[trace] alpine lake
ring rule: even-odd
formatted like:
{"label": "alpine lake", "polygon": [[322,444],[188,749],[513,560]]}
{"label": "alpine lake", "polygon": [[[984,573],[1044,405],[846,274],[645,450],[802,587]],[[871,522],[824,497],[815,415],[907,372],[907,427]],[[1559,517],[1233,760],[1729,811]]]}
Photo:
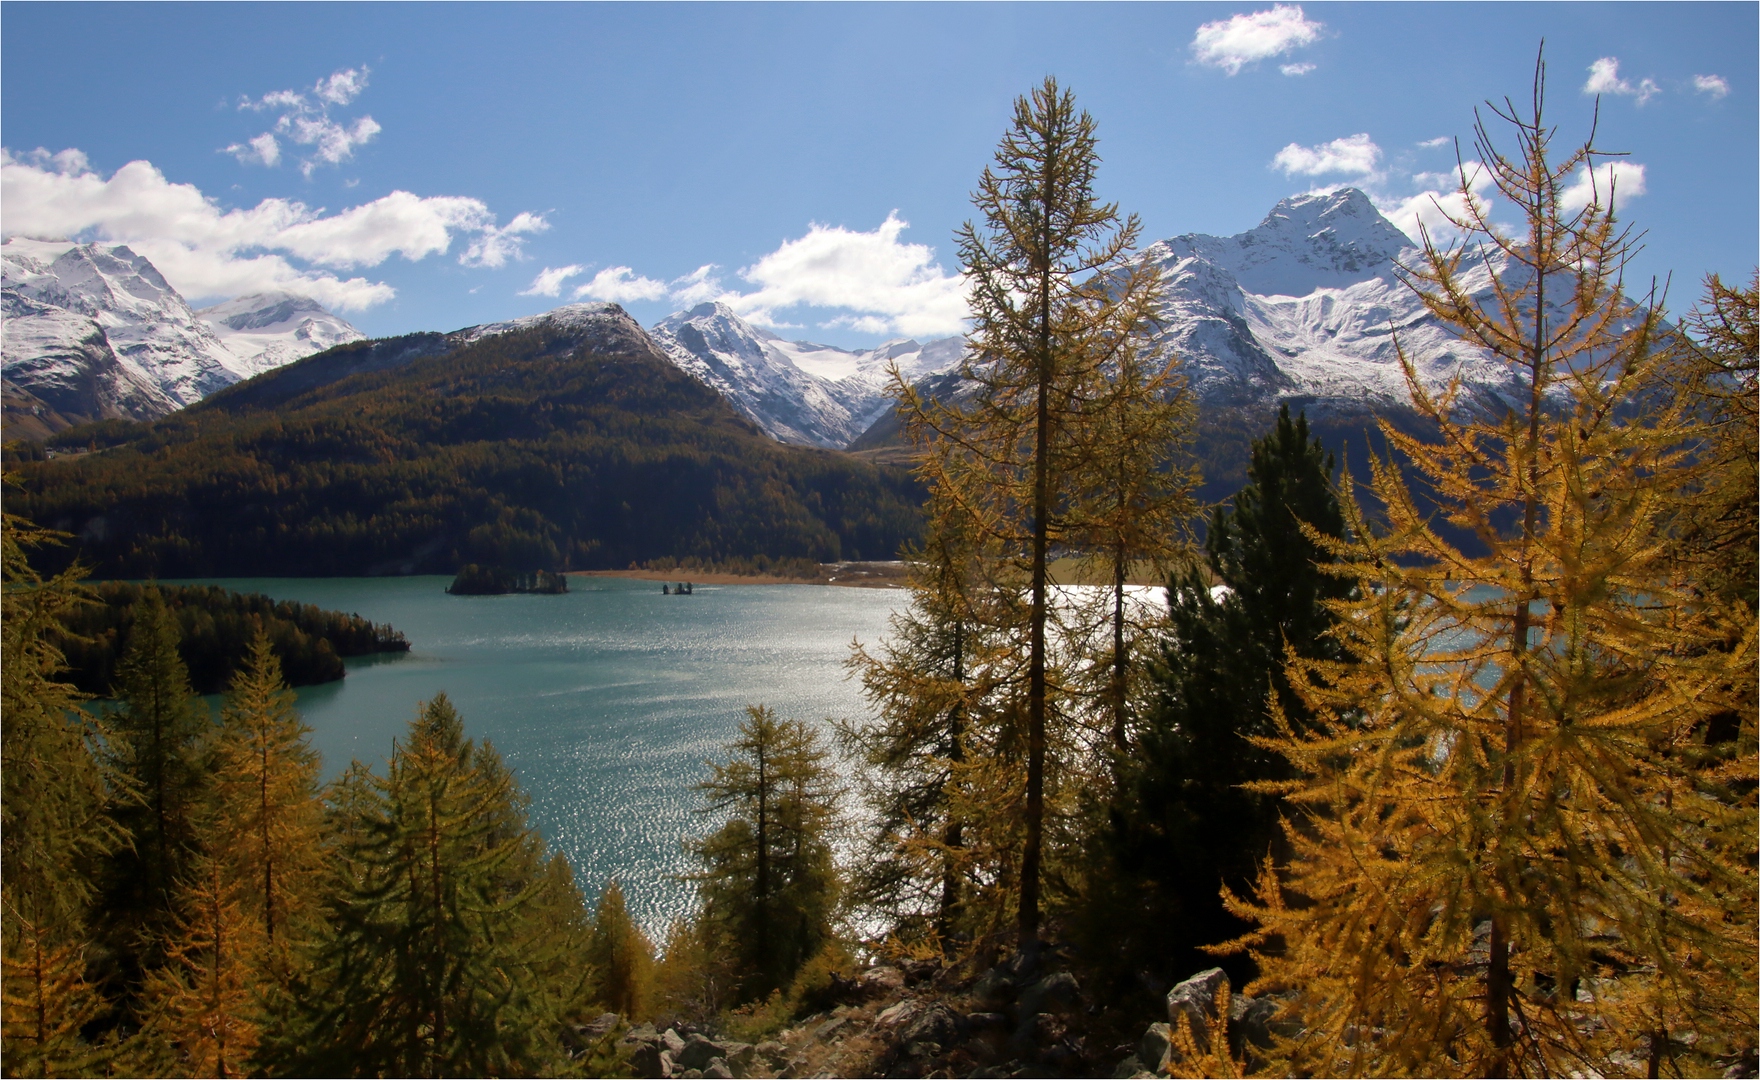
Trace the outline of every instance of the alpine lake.
{"label": "alpine lake", "polygon": [[405,633],[411,652],[350,659],[343,681],[297,689],[298,704],[330,780],[357,759],[379,772],[422,702],[444,693],[460,711],[467,736],[494,744],[530,798],[529,817],[553,848],[566,854],[590,903],[611,877],[619,879],[635,916],[655,937],[690,908],[693,888],[676,878],[694,869],[681,841],[719,826],[698,812],[708,759],[722,759],[749,705],[766,704],[780,717],[815,723],[832,749],[828,720],[866,715],[860,683],[847,670],[853,640],[873,649],[908,596],[904,590],[807,585],[695,585],[691,595],[663,595],[661,582],[571,575],[566,595],[451,596],[446,576],[341,579],[237,578],[192,580],[356,614]]}

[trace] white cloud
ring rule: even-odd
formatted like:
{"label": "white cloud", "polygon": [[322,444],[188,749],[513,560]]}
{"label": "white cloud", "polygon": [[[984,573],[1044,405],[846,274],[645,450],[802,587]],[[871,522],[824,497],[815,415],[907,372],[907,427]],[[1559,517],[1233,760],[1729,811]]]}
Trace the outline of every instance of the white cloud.
{"label": "white cloud", "polygon": [[460,257],[459,262],[463,265],[475,267],[500,268],[510,260],[523,258],[523,235],[546,231],[550,225],[539,215],[522,211],[503,227],[494,226],[492,214]]}
{"label": "white cloud", "polygon": [[[819,309],[827,315],[817,325],[879,335],[930,337],[962,333],[967,315],[964,278],[940,267],[930,246],[903,242],[900,235],[909,225],[894,211],[874,230],[865,232],[813,223],[802,237],[786,240],[737,275],[755,288],[748,292],[726,286],[713,263],[666,282],[642,276],[628,266],[608,267],[574,290],[574,297],[624,302],[665,299],[683,309],[712,301],[723,302],[752,324],[781,330],[801,327],[787,318],[796,309]],[[585,270],[571,266],[540,272],[526,295],[555,295],[565,278]]]}
{"label": "white cloud", "polygon": [[1606,94],[1636,97],[1638,106],[1643,104],[1660,92],[1660,87],[1651,78],[1645,78],[1635,85],[1618,75],[1619,61],[1614,57],[1601,57],[1589,66],[1590,76],[1581,90],[1586,94]]}
{"label": "white cloud", "polygon": [[713,264],[706,264],[689,274],[676,279],[669,283],[669,296],[672,301],[685,307],[693,307],[699,304],[715,300],[725,300],[734,295],[724,288],[720,280],[713,272],[718,268]]}
{"label": "white cloud", "polygon": [[1229,19],[1206,23],[1199,27],[1190,45],[1195,60],[1200,63],[1221,68],[1232,77],[1248,64],[1282,54],[1317,41],[1325,24],[1307,20],[1300,6],[1276,4],[1270,10],[1233,16]]}
{"label": "white cloud", "polygon": [[661,299],[667,296],[668,290],[666,283],[639,275],[627,266],[614,266],[599,271],[592,280],[575,289],[573,295],[577,299],[592,299],[620,303]]}
{"label": "white cloud", "polygon": [[823,328],[832,329],[845,328],[854,330],[858,332],[879,335],[889,333],[893,327],[887,319],[871,315],[857,316],[842,315],[819,324]]}
{"label": "white cloud", "polygon": [[1279,71],[1286,76],[1300,76],[1311,72],[1316,69],[1316,64],[1307,62],[1280,65]]}
{"label": "white cloud", "polygon": [[391,286],[357,277],[345,279],[317,268],[344,270],[376,266],[395,254],[412,261],[447,252],[456,238],[471,238],[461,263],[497,267],[518,254],[521,235],[546,228],[542,217],[524,212],[503,228],[481,200],[456,196],[420,197],[401,190],[333,215],[292,200],[270,198],[248,209],[225,209],[193,185],[173,183],[147,161],[130,162],[107,179],[91,170],[84,154],[72,149],[53,155],[42,149],[17,155],[0,147],[0,234],[125,242],[152,261],[180,293],[192,299],[233,296],[256,291],[283,290],[312,297],[329,306],[353,310],[385,302],[395,294]]}
{"label": "white cloud", "polygon": [[1424,189],[1410,196],[1371,196],[1379,211],[1392,223],[1416,243],[1426,231],[1434,240],[1445,241],[1459,232],[1450,219],[1466,221],[1470,201],[1482,215],[1489,215],[1491,208],[1491,181],[1489,173],[1478,160],[1462,163],[1469,191],[1461,191],[1461,172],[1429,172],[1414,174],[1410,180]]}
{"label": "white cloud", "polygon": [[900,243],[899,236],[908,225],[893,212],[871,233],[813,223],[804,237],[783,242],[777,249],[741,271],[741,277],[759,287],[756,292],[740,294],[726,301],[744,316],[760,322],[774,322],[780,312],[799,305],[845,310],[851,318],[870,317],[869,330],[884,323],[887,332],[916,336],[959,334],[967,314],[964,278],[944,271],[927,245]]}
{"label": "white cloud", "polygon": [[1560,193],[1560,203],[1566,211],[1581,210],[1593,201],[1606,208],[1611,200],[1616,203],[1627,198],[1643,195],[1646,191],[1645,165],[1626,161],[1612,161],[1596,166],[1593,171],[1586,167],[1580,167],[1567,188]]}
{"label": "white cloud", "polygon": [[299,166],[308,178],[320,164],[337,165],[351,158],[356,147],[372,140],[383,128],[370,116],[360,117],[349,127],[322,116],[314,118],[283,115],[275,127],[294,143],[316,147],[313,156],[302,160]]}
{"label": "white cloud", "polygon": [[1448,145],[1452,141],[1450,137],[1444,136],[1418,142],[1416,145],[1422,148],[1436,148]]}
{"label": "white cloud", "polygon": [[308,94],[292,90],[273,91],[255,100],[245,97],[238,102],[241,110],[279,113],[273,129],[243,143],[234,144],[225,148],[242,162],[275,166],[280,159],[280,148],[274,137],[277,133],[295,145],[314,147],[312,154],[299,160],[302,173],[309,178],[320,165],[338,165],[350,159],[358,147],[371,141],[383,128],[370,115],[359,117],[350,122],[332,118],[331,108],[349,105],[366,89],[370,69],[363,67],[337,71],[317,82]]}
{"label": "white cloud", "polygon": [[1367,175],[1375,173],[1382,152],[1367,133],[1360,133],[1310,147],[1305,147],[1292,142],[1279,151],[1273,158],[1272,166],[1288,174],[1317,176],[1329,173],[1341,173]]}
{"label": "white cloud", "polygon": [[368,69],[363,67],[359,69],[349,69],[336,72],[316,84],[314,91],[321,100],[338,105],[346,105],[353,101],[366,88]]}
{"label": "white cloud", "polygon": [[540,296],[555,297],[559,296],[563,283],[570,278],[584,272],[586,268],[578,264],[571,264],[557,268],[545,267],[533,280],[530,286],[518,294],[525,296]]}
{"label": "white cloud", "polygon": [[1715,100],[1720,99],[1728,94],[1729,88],[1727,81],[1720,75],[1694,75],[1693,82],[1696,91],[1708,94]]}
{"label": "white cloud", "polygon": [[261,164],[267,166],[275,166],[280,161],[281,151],[278,140],[272,133],[266,132],[243,143],[233,144],[225,148],[225,152],[234,154],[242,164]]}

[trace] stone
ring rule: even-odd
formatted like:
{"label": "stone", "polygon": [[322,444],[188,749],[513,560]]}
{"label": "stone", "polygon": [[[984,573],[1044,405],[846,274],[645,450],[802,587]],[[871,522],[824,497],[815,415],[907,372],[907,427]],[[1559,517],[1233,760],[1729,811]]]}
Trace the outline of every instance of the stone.
{"label": "stone", "polygon": [[981,1003],[992,1006],[999,1006],[1011,1003],[1017,994],[1017,984],[1004,967],[999,966],[991,969],[978,979],[972,990],[973,996]]}
{"label": "stone", "polygon": [[1112,1080],[1129,1080],[1140,1073],[1146,1073],[1138,1058],[1134,1054],[1126,1057],[1120,1061],[1111,1074]]}
{"label": "stone", "polygon": [[1148,1027],[1139,1041],[1134,1060],[1140,1063],[1140,1068],[1159,1073],[1165,1068],[1173,1054],[1171,1040],[1174,1029],[1167,1023],[1154,1023]]}
{"label": "stone", "polygon": [[896,1026],[908,1023],[921,1010],[921,1005],[915,999],[907,999],[899,1002],[882,1011],[876,1018],[875,1025],[883,1028]]}
{"label": "stone", "polygon": [[702,1076],[706,1078],[715,1078],[715,1080],[733,1080],[734,1074],[724,1059],[717,1057],[712,1059],[702,1070]]}
{"label": "stone", "polygon": [[933,1043],[943,1046],[955,1045],[961,1041],[961,1018],[945,1005],[938,1002],[926,1008],[905,1027],[900,1037],[900,1042],[907,1045],[915,1043]]}
{"label": "stone", "polygon": [[973,1012],[966,1017],[966,1022],[969,1029],[976,1032],[1002,1030],[1009,1026],[1009,1020],[1005,1014],[996,1012]]}
{"label": "stone", "polygon": [[892,992],[902,990],[905,985],[905,975],[899,968],[883,965],[871,968],[861,973],[857,980],[857,985],[861,990],[874,993]]}
{"label": "stone", "polygon": [[680,1068],[704,1070],[711,1059],[725,1059],[728,1053],[727,1048],[699,1034],[692,1034],[679,1051],[673,1054],[673,1060]]}
{"label": "stone", "polygon": [[679,1080],[700,1080],[704,1075],[703,1071],[698,1069],[687,1069],[674,1075]]}
{"label": "stone", "polygon": [[1273,1045],[1274,1021],[1280,1003],[1274,998],[1241,996],[1231,1000],[1229,1033],[1231,1043],[1238,1052],[1249,1046],[1267,1050]]}
{"label": "stone", "polygon": [[661,1049],[668,1053],[675,1062],[686,1046],[685,1041],[675,1029],[670,1028],[660,1034],[659,1043]]}
{"label": "stone", "polygon": [[1201,1051],[1208,1047],[1208,1021],[1215,1016],[1217,997],[1221,987],[1228,985],[1228,977],[1221,968],[1212,968],[1197,974],[1180,983],[1170,990],[1166,999],[1168,1025],[1177,1026],[1178,1018],[1182,1013],[1187,1017],[1194,1041]]}
{"label": "stone", "polygon": [[725,1051],[725,1062],[732,1069],[742,1072],[749,1072],[759,1056],[756,1048],[751,1044],[735,1042],[728,1042],[723,1044]]}
{"label": "stone", "polygon": [[1073,975],[1066,971],[1059,971],[1048,975],[1027,987],[1020,995],[1017,1014],[1024,1023],[1027,1018],[1046,1012],[1067,1011],[1077,1005],[1079,998],[1079,987]]}
{"label": "stone", "polygon": [[657,1080],[669,1080],[673,1075],[672,1060],[669,1054],[656,1042],[638,1042],[629,1059],[632,1069],[638,1076]]}
{"label": "stone", "polygon": [[846,1023],[846,1017],[834,1016],[818,1027],[813,1033],[811,1037],[814,1041],[824,1041]]}
{"label": "stone", "polygon": [[577,1026],[577,1031],[584,1037],[595,1040],[601,1038],[617,1026],[621,1019],[618,1013],[603,1013],[587,1024]]}

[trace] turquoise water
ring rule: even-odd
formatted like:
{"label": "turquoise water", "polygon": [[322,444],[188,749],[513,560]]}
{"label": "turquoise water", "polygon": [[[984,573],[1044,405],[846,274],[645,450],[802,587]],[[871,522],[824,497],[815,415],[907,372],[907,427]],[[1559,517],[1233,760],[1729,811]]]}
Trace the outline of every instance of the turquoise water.
{"label": "turquoise water", "polygon": [[231,589],[316,604],[393,625],[411,640],[411,653],[350,661],[344,681],[299,690],[299,706],[332,778],[354,757],[380,768],[422,701],[444,691],[463,716],[468,735],[493,742],[531,797],[531,821],[568,857],[591,901],[611,875],[620,879],[635,915],[654,933],[687,908],[690,889],[670,878],[691,868],[679,840],[706,831],[693,786],[734,733],[748,704],[766,703],[784,717],[815,721],[864,713],[859,684],[845,677],[851,640],[875,643],[902,591],[811,586],[697,586],[693,596],[662,596],[659,583],[603,578],[570,578],[571,593],[559,596],[452,597],[444,592],[448,577],[326,579],[202,579]]}

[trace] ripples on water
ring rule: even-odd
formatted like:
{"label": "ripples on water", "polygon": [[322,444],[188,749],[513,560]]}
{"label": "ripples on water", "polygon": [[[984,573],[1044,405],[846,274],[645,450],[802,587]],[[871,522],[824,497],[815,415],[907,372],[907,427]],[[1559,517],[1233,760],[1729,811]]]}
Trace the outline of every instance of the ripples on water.
{"label": "ripples on water", "polygon": [[354,613],[402,630],[413,645],[410,654],[350,661],[345,681],[299,690],[299,705],[332,778],[354,757],[380,768],[422,701],[444,691],[462,713],[468,736],[493,741],[531,798],[530,817],[554,847],[566,853],[591,901],[612,875],[620,879],[634,913],[654,935],[689,908],[690,887],[671,878],[692,869],[679,841],[713,826],[694,812],[705,763],[733,736],[748,704],[766,703],[786,718],[817,720],[866,714],[858,683],[845,677],[852,637],[871,645],[881,636],[902,591],[808,586],[697,586],[693,596],[662,596],[659,582],[570,578],[570,593],[560,596],[452,597],[444,577],[349,579],[204,579],[209,583]]}

